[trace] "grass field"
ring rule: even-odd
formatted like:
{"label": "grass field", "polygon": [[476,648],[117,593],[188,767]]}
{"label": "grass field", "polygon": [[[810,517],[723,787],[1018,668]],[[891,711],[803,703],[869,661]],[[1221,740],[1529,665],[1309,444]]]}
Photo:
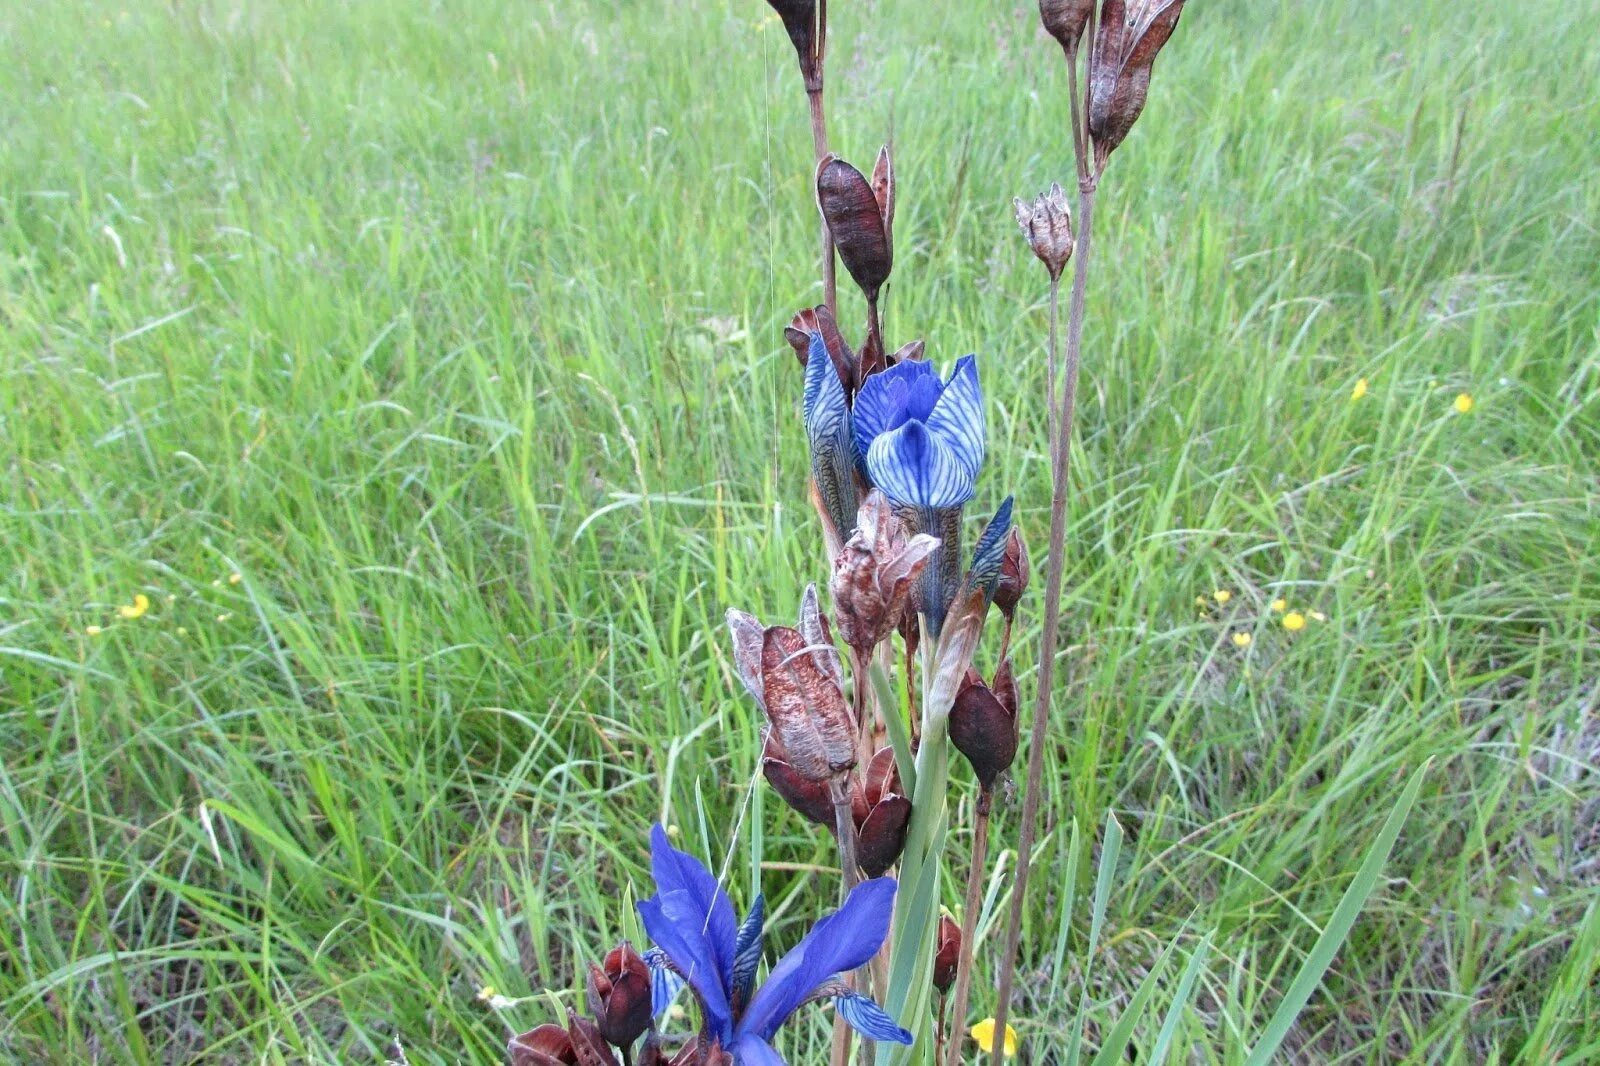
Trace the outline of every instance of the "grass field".
{"label": "grass field", "polygon": [[[731,886],[748,897],[758,864],[786,941],[827,904],[832,844],[755,787],[758,712],[737,692],[720,624],[728,605],[785,617],[822,566],[805,493],[799,373],[780,326],[816,293],[807,125],[788,43],[760,0],[119,4],[69,1],[0,11],[0,879],[0,1057],[19,1062],[495,1061],[507,1035],[550,1015],[543,1000],[492,1011],[475,993],[572,995],[581,965],[636,927],[647,825],[664,817],[703,855],[738,846]],[[1578,1062],[1600,1056],[1600,167],[1600,61],[1586,4],[1377,0],[1359,5],[1193,0],[1099,201],[1068,570],[1070,689],[1062,692],[1015,1019],[1039,1062],[1057,1061],[1082,997],[1090,1042],[1105,1032],[1164,946],[1177,948],[1134,1043],[1146,1059],[1190,953],[1211,946],[1170,1062],[1241,1063],[1413,771],[1429,769],[1384,881],[1284,1048],[1285,1062]],[[1008,203],[1071,173],[1063,69],[1030,4],[844,0],[834,4],[833,144],[863,163],[893,129],[901,186],[889,343],[926,335],[936,360],[980,352],[993,430],[980,510],[1014,490],[1029,540],[1043,544],[1049,492],[1041,397],[1044,276],[1015,230]],[[1064,917],[1072,820],[1091,841],[1111,811],[1127,833],[1099,951],[1088,957],[1085,897]],[[809,1064],[827,1024],[821,1014],[787,1051]],[[1269,604],[1279,597],[1309,620],[1293,633]],[[1028,676],[1041,596],[1020,637]],[[998,841],[1015,840],[1015,803],[999,813]],[[988,902],[998,912],[1010,882],[1007,856]]]}

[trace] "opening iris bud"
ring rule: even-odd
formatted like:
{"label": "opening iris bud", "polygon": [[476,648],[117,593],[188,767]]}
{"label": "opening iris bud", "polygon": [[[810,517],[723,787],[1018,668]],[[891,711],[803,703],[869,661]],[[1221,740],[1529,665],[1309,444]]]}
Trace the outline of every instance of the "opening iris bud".
{"label": "opening iris bud", "polygon": [[[1002,699],[1000,693],[983,682],[976,672],[969,670],[965,682],[957,694],[949,719],[949,734],[951,742],[969,761],[983,790],[991,790],[997,777],[1011,766],[1017,754],[1019,738],[1014,682],[998,686],[1009,694],[1010,700]],[[1008,661],[1000,670],[1009,678],[1010,670]]]}
{"label": "opening iris bud", "polygon": [[627,942],[623,942],[606,955],[600,966],[591,965],[586,987],[588,1008],[602,1037],[611,1044],[624,1048],[629,1047],[652,1026],[650,972],[643,958]]}
{"label": "opening iris bud", "polygon": [[933,973],[933,983],[941,994],[946,994],[955,981],[961,952],[962,939],[960,926],[948,915],[941,915],[937,936]]}
{"label": "opening iris bud", "polygon": [[874,303],[892,268],[892,223],[894,204],[894,181],[888,150],[881,150],[872,182],[850,163],[830,155],[819,164],[816,177],[816,191],[820,210],[842,261],[869,303]]}
{"label": "opening iris bud", "polygon": [[1096,170],[1103,170],[1110,153],[1123,141],[1146,104],[1154,59],[1176,27],[1185,0],[1104,0],[1090,60],[1088,88],[1088,126],[1093,142]]}

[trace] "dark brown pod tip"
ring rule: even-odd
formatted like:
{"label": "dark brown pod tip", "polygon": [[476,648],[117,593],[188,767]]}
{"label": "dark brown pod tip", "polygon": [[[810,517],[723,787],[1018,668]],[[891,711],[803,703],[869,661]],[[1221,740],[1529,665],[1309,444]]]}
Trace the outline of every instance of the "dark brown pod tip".
{"label": "dark brown pod tip", "polygon": [[554,1024],[545,1024],[513,1037],[508,1043],[507,1050],[511,1066],[578,1066],[579,1061],[572,1044],[571,1036],[565,1028]]}
{"label": "dark brown pod tip", "polygon": [[1085,30],[1094,5],[1094,0],[1039,0],[1040,17],[1045,29],[1069,52],[1075,50]]}
{"label": "dark brown pod tip", "polygon": [[880,877],[897,861],[904,847],[912,809],[911,801],[902,796],[890,794],[873,806],[868,816],[858,829],[857,860],[861,871],[869,878]]}
{"label": "dark brown pod tip", "polygon": [[650,972],[642,957],[627,942],[623,942],[606,955],[600,966],[591,965],[586,987],[588,1006],[601,1036],[612,1045],[625,1048],[637,1041],[652,1025]]}
{"label": "dark brown pod tip", "polygon": [[941,915],[937,937],[936,955],[934,961],[933,983],[941,994],[946,994],[955,981],[961,953],[962,939],[960,927],[949,915]]}
{"label": "dark brown pod tip", "polygon": [[868,300],[875,301],[892,268],[892,250],[884,215],[869,180],[851,164],[829,155],[819,165],[816,177],[816,190],[820,209],[841,260]]}
{"label": "dark brown pod tip", "polygon": [[1136,0],[1131,12],[1127,0],[1104,0],[1098,25],[1089,68],[1088,101],[1088,126],[1093,142],[1097,172],[1103,169],[1110,153],[1123,141],[1146,105],[1154,58],[1169,39],[1178,22],[1185,0]]}
{"label": "dark brown pod tip", "polygon": [[817,45],[816,0],[768,0],[770,6],[777,12],[794,47],[807,90],[820,89],[819,72],[819,60]]}
{"label": "dark brown pod tip", "polygon": [[1014,525],[1008,534],[1002,559],[1000,575],[994,596],[994,603],[1008,620],[1014,617],[1015,610],[1026,590],[1031,572],[1029,556],[1019,529]]}
{"label": "dark brown pod tip", "polygon": [[949,717],[949,736],[952,743],[969,761],[983,789],[990,790],[998,776],[1010,767],[1015,758],[1019,742],[1015,711],[1009,711],[993,691],[974,672],[970,671],[957,695]]}

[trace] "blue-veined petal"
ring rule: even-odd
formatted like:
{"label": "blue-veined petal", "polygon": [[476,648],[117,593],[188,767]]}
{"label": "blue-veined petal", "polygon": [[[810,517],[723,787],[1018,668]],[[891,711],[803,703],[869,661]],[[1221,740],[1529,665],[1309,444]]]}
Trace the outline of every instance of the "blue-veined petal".
{"label": "blue-veined petal", "polygon": [[786,1066],[783,1060],[766,1040],[753,1034],[747,1034],[738,1039],[731,1049],[736,1066]]}
{"label": "blue-veined petal", "polygon": [[945,443],[920,421],[912,420],[873,441],[866,457],[869,478],[891,500],[904,506],[932,510],[942,510],[960,506],[970,500],[974,492],[973,477]]}
{"label": "blue-veined petal", "polygon": [[[873,441],[878,437],[900,426],[911,417],[924,417],[937,405],[916,403],[928,394],[936,401],[942,387],[932,366],[922,361],[906,361],[868,377],[857,394],[852,412],[854,444],[857,457],[864,460]],[[928,411],[920,416],[914,415],[911,408],[915,405],[928,407]]]}
{"label": "blue-veined petal", "polygon": [[854,524],[858,503],[854,472],[856,465],[851,433],[851,411],[842,385],[819,332],[813,332],[810,339],[803,410],[814,483],[840,538],[847,537]]}
{"label": "blue-veined petal", "polygon": [[969,354],[958,361],[932,413],[926,418],[928,428],[948,446],[965,469],[969,480],[975,480],[985,457],[986,421],[975,356]]}
{"label": "blue-veined petal", "polygon": [[762,954],[765,909],[764,896],[758,894],[738,933],[733,970],[733,998],[735,1002],[747,1001],[753,988],[757,970]]}
{"label": "blue-veined petal", "polygon": [[865,1037],[878,1041],[909,1045],[913,1043],[913,1035],[893,1020],[876,1002],[857,993],[852,992],[834,998],[834,1005],[839,1014],[852,1028]]}
{"label": "blue-veined petal", "polygon": [[775,965],[740,1019],[738,1034],[753,1034],[767,1041],[810,993],[834,975],[857,968],[874,956],[888,933],[896,885],[892,878],[880,878],[857,884],[839,910],[819,920],[805,937]]}
{"label": "blue-veined petal", "polygon": [[986,596],[992,598],[1001,573],[1007,537],[1012,526],[1013,498],[1008,496],[987,525],[975,548],[971,573],[972,586],[984,589]]}
{"label": "blue-veined petal", "polygon": [[666,1012],[686,983],[669,965],[665,953],[657,947],[646,952],[643,957],[649,971],[651,980],[651,1009],[652,1017],[658,1017]]}

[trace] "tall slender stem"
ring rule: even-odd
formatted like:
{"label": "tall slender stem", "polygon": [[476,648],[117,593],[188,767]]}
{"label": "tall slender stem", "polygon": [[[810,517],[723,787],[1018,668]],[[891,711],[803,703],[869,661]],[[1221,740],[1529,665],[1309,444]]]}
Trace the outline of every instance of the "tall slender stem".
{"label": "tall slender stem", "polygon": [[[838,312],[837,301],[836,266],[833,241],[825,219],[818,212],[821,235],[822,275],[824,290],[824,304],[837,321]],[[817,88],[807,90],[815,157],[818,167],[829,153],[826,130],[822,88],[819,83]]]}
{"label": "tall slender stem", "polygon": [[[1038,682],[1030,740],[1028,772],[1018,845],[1017,868],[997,989],[994,1066],[1001,1066],[1005,1031],[1043,785],[1044,750],[1052,696],[1059,629],[1071,440],[1080,357],[1084,307],[1090,251],[1095,185],[1093,178],[1079,178],[1079,230],[1074,252],[1074,273],[1068,322],[1066,358],[1057,419],[1057,438],[1054,444],[1051,522]],[[1056,286],[1052,286],[1052,306],[1056,298]]]}
{"label": "tall slender stem", "polygon": [[952,1013],[953,1038],[947,1050],[946,1066],[960,1066],[963,1043],[958,1036],[964,1027],[967,1013],[978,911],[981,907],[983,879],[985,871],[992,796],[991,788],[982,788],[977,806],[970,868],[962,918],[960,952],[954,991],[954,1007]]}

